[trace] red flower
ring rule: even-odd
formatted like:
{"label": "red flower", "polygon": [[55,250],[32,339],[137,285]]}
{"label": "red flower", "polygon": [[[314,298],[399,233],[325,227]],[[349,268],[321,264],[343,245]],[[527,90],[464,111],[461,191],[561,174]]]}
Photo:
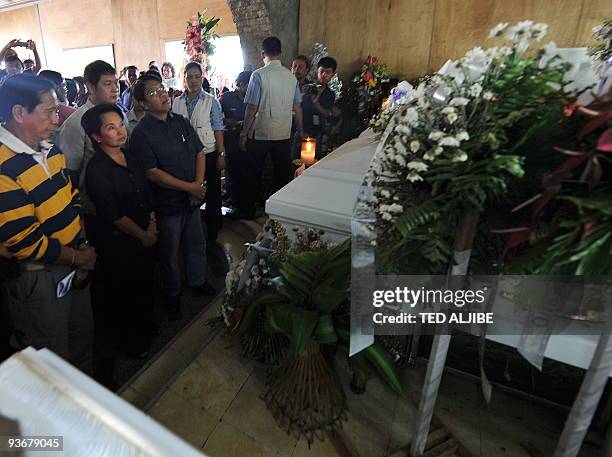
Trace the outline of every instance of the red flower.
{"label": "red flower", "polygon": [[373,79],[373,73],[371,71],[367,71],[364,75],[363,78],[366,82],[372,79]]}

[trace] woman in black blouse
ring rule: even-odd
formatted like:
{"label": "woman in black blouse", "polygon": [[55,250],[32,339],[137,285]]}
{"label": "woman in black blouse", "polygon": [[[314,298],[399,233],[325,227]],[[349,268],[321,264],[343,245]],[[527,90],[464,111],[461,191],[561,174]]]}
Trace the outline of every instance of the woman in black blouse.
{"label": "woman in black blouse", "polygon": [[121,110],[116,105],[102,104],[89,109],[83,116],[81,123],[94,144],[96,152],[88,163],[85,181],[86,189],[96,208],[96,250],[98,255],[92,294],[96,324],[98,353],[102,359],[102,377],[108,376],[114,347],[118,344],[127,355],[143,358],[147,356],[152,332],[151,315],[153,300],[153,247],[157,241],[157,230],[152,197],[143,169],[123,149],[128,137]]}

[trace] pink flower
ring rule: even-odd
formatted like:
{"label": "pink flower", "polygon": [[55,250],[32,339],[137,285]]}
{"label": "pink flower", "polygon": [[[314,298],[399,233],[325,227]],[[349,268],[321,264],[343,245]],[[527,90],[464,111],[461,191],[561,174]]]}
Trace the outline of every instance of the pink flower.
{"label": "pink flower", "polygon": [[367,71],[363,76],[364,81],[366,81],[366,82],[372,79],[373,79],[373,73],[371,71]]}

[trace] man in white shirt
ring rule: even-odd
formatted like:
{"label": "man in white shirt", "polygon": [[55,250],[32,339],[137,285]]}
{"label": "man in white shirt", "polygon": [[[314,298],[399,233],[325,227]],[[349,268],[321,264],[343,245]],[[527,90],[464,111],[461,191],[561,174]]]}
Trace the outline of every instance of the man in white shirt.
{"label": "man in white shirt", "polygon": [[270,154],[274,170],[274,182],[272,192],[277,191],[291,180],[291,135],[292,115],[294,111],[297,128],[297,134],[300,138],[303,134],[301,94],[296,77],[287,69],[283,67],[280,61],[282,48],[280,40],[275,37],[267,37],[262,44],[262,58],[265,66],[254,71],[251,77],[245,98],[246,107],[244,123],[240,139],[241,150],[247,150],[249,161],[249,168],[243,194],[238,203],[238,210],[235,217],[250,219],[255,216],[255,199],[261,191],[261,179],[266,155]]}
{"label": "man in white shirt", "polygon": [[[84,113],[94,106],[103,103],[116,104],[119,94],[119,84],[114,67],[104,61],[98,60],[86,65],[84,72],[84,77],[88,90],[89,97],[86,103],[77,109],[61,126],[58,137],[58,145],[66,157],[66,166],[73,180],[79,187],[88,236],[93,238],[89,232],[93,223],[87,215],[96,214],[93,205],[86,195],[84,187],[84,173],[88,162],[95,152],[93,145],[81,125],[81,119]],[[127,127],[128,122],[124,115],[124,122]]]}

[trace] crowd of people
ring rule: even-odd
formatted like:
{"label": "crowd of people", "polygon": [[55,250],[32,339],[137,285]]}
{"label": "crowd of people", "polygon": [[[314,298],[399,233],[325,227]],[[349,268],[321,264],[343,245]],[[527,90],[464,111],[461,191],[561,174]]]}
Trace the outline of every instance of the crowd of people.
{"label": "crowd of people", "polygon": [[[172,64],[151,61],[146,72],[131,64],[118,74],[111,64],[98,60],[86,65],[83,76],[67,80],[59,72],[41,68],[35,43],[12,40],[0,52],[4,65],[0,79],[0,263],[4,310],[10,324],[10,345],[16,350],[29,346],[49,348],[84,371],[110,384],[114,360],[120,352],[138,358],[147,357],[156,328],[153,318],[155,264],[159,269],[161,291],[169,319],[181,319],[182,276],[195,297],[213,296],[217,291],[206,281],[207,243],[214,243],[222,225],[223,189],[234,207],[232,217],[255,218],[258,204],[263,201],[262,178],[265,158],[270,156],[274,172],[272,193],[286,184],[293,176],[292,160],[304,135],[323,138],[335,98],[328,85],[336,70],[336,60],[326,56],[317,63],[317,82],[307,80],[310,63],[306,56],[296,56],[290,70],[281,65],[281,41],[271,36],[262,42],[263,68],[239,73],[234,90],[225,90],[218,98],[209,93],[201,64],[192,61],[185,66],[181,83]],[[20,60],[13,48],[23,45],[34,52],[35,60],[30,67]],[[222,175],[225,169],[225,186],[222,190]]]}

